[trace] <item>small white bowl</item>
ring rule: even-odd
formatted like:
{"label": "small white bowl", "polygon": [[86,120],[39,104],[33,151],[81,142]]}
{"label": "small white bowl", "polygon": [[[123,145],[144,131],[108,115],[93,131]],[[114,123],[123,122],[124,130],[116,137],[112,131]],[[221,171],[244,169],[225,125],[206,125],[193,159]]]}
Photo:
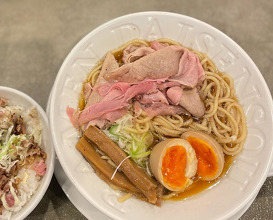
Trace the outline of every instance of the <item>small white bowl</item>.
{"label": "small white bowl", "polygon": [[28,202],[24,205],[20,211],[13,215],[12,215],[11,219],[18,219],[18,220],[26,218],[33,210],[38,204],[43,197],[51,181],[54,169],[55,153],[49,128],[48,120],[46,115],[44,111],[39,104],[30,97],[22,92],[11,88],[0,86],[0,96],[8,99],[11,104],[21,106],[25,108],[26,110],[31,108],[36,107],[39,114],[42,125],[43,130],[42,131],[42,141],[41,148],[46,152],[47,156],[46,162],[47,168],[46,173],[41,180],[39,187],[35,193]]}

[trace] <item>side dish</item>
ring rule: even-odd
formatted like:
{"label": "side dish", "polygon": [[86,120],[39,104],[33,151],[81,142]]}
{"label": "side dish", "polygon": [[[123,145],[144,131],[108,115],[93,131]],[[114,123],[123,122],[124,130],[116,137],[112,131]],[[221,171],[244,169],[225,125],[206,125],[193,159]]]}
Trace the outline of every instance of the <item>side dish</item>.
{"label": "side dish", "polygon": [[42,127],[37,110],[34,108],[27,111],[27,110],[20,106],[11,105],[12,100],[8,100],[3,97],[0,97],[0,219],[9,219],[13,214],[18,212],[30,199],[37,189],[42,178],[45,174],[46,170],[46,166],[45,161],[47,156],[40,146],[41,144],[41,139]]}

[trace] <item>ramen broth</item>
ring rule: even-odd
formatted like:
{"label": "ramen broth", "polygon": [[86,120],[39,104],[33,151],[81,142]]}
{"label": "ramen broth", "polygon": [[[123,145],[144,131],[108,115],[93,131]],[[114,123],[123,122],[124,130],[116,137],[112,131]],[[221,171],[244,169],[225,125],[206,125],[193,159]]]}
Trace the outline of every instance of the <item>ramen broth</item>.
{"label": "ramen broth", "polygon": [[177,201],[186,199],[195,195],[203,191],[213,187],[220,183],[221,179],[225,176],[226,176],[234,161],[235,161],[235,157],[233,156],[231,156],[225,155],[225,162],[223,171],[221,175],[217,179],[209,181],[203,181],[196,177],[193,184],[186,188],[184,192],[179,193],[179,194],[168,199],[168,198],[163,200],[172,200]]}

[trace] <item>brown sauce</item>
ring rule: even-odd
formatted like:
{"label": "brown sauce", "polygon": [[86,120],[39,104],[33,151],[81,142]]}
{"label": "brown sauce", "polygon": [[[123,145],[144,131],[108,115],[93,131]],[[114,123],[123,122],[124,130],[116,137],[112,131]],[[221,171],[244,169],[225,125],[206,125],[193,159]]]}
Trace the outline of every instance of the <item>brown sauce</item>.
{"label": "brown sauce", "polygon": [[123,64],[122,57],[123,59],[123,50],[119,50],[121,51],[118,51],[114,53],[113,54],[115,58],[119,64],[119,65]]}
{"label": "brown sauce", "polygon": [[81,112],[83,110],[85,106],[85,101],[83,93],[84,95],[84,86],[82,86],[82,90],[79,96],[78,107],[78,108]]}
{"label": "brown sauce", "polygon": [[177,201],[186,199],[199,193],[202,191],[209,189],[213,187],[221,181],[221,180],[228,172],[235,159],[235,157],[225,155],[225,162],[223,170],[221,175],[217,179],[210,181],[203,181],[199,179],[195,179],[193,184],[188,187],[185,191],[180,193],[176,196],[173,197],[169,199],[164,199],[167,200],[172,200]]}

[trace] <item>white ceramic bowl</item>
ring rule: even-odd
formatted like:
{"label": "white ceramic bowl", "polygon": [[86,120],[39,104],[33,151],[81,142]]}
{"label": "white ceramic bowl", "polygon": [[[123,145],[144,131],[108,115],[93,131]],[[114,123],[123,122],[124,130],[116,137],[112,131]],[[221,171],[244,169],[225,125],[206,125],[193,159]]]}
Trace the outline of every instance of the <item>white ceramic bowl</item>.
{"label": "white ceramic bowl", "polygon": [[44,111],[37,102],[27,95],[17,90],[11,88],[5,87],[0,86],[0,96],[9,99],[10,104],[21,106],[25,108],[26,110],[35,107],[37,108],[43,128],[42,133],[42,142],[41,146],[47,155],[46,163],[47,167],[46,173],[43,177],[37,190],[30,200],[23,207],[19,212],[13,215],[11,219],[17,220],[26,218],[33,210],[37,206],[44,195],[51,181],[54,169],[55,155],[54,147],[53,146],[47,117]]}
{"label": "white ceramic bowl", "polygon": [[[112,20],[95,29],[82,39],[73,49],[67,57],[59,71],[53,87],[50,105],[50,122],[54,145],[60,162],[66,174],[77,189],[88,201],[105,214],[114,219],[169,219],[208,219],[228,219],[240,211],[254,199],[265,180],[271,164],[273,151],[271,134],[273,129],[272,110],[273,106],[270,92],[259,70],[247,54],[232,40],[220,31],[205,23],[183,15],[164,12],[143,12],[128,15]],[[78,134],[70,123],[65,111],[67,106],[76,108],[82,84],[88,73],[105,54],[109,50],[113,49],[134,38],[139,38],[151,40],[163,37],[173,39],[188,47],[207,53],[213,60],[219,69],[228,73],[233,76],[238,97],[246,113],[248,129],[248,136],[243,150],[237,157],[227,176],[218,184],[211,189],[202,192],[186,200],[177,202],[165,201],[160,208],[132,198],[124,203],[118,203],[116,199],[119,193],[111,189],[108,185],[98,178],[89,165],[75,148],[78,138]]]}
{"label": "white ceramic bowl", "polygon": [[[65,173],[59,161],[56,156],[54,174],[57,179],[57,180],[64,192],[72,203],[84,216],[90,220],[110,220],[110,218],[101,212],[85,199],[72,183],[68,178]],[[232,220],[239,219],[247,210],[256,198],[257,194],[253,196],[253,197],[248,203],[233,215],[226,220]],[[50,107],[50,105],[52,94],[52,92],[51,92],[47,103],[46,112],[49,118]],[[273,171],[273,167],[271,164],[271,168],[268,174],[268,177],[272,176]]]}

